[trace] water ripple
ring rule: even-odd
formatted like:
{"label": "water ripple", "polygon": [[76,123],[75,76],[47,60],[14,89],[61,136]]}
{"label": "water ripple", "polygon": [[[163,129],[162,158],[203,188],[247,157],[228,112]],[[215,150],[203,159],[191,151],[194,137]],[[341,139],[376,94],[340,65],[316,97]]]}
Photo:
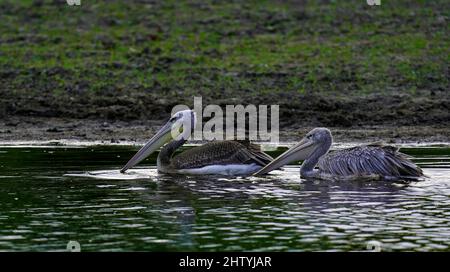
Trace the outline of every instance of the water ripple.
{"label": "water ripple", "polygon": [[[158,174],[155,167],[132,169],[126,175],[120,174],[117,159],[119,151],[115,148],[98,150],[81,148],[64,150],[52,147],[53,155],[60,159],[50,167],[47,158],[49,154],[37,148],[30,149],[25,153],[19,148],[0,151],[0,160],[7,161],[4,156],[25,154],[29,158],[37,156],[35,160],[29,159],[22,165],[7,165],[0,179],[2,186],[0,190],[0,251],[9,250],[63,251],[68,241],[73,240],[79,241],[84,251],[154,250],[159,251],[206,251],[229,250],[234,251],[364,251],[368,241],[380,241],[384,251],[410,250],[415,251],[449,251],[450,244],[450,154],[435,156],[420,155],[419,160],[429,178],[422,182],[399,184],[384,182],[328,182],[299,180],[299,166],[288,166],[282,171],[276,171],[264,177],[232,178],[220,177],[170,176]],[[125,150],[121,157],[128,157],[133,152]]]}

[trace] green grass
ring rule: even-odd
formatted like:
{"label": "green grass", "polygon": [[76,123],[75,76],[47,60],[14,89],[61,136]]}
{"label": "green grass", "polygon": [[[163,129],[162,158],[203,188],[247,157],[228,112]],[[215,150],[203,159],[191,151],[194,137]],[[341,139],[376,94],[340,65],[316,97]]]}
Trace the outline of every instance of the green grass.
{"label": "green grass", "polygon": [[[222,99],[235,98],[251,99],[256,96],[271,101],[276,94],[304,95],[313,93],[331,95],[335,97],[398,93],[415,94],[419,91],[448,91],[449,33],[448,24],[450,5],[447,1],[384,1],[380,7],[369,7],[363,0],[345,1],[173,1],[150,2],[136,1],[83,1],[81,7],[68,7],[63,1],[1,1],[0,30],[0,72],[15,71],[15,75],[0,81],[2,95],[10,94],[38,96],[44,93],[53,97],[66,96],[76,100],[79,95],[100,95],[106,92],[111,96],[146,94],[157,96],[174,95],[179,97],[200,94]],[[81,89],[80,94],[67,91],[75,88]]]}

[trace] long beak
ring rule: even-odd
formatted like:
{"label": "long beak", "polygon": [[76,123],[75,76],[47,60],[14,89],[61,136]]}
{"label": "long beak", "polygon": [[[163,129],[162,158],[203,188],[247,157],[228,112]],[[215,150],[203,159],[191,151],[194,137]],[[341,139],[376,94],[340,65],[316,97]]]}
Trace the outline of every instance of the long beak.
{"label": "long beak", "polygon": [[293,161],[304,160],[309,157],[314,150],[314,143],[310,140],[305,137],[302,141],[279,156],[270,163],[261,169],[253,175],[262,175],[279,168]]}
{"label": "long beak", "polygon": [[121,170],[120,172],[123,173],[130,168],[136,165],[147,157],[152,153],[162,146],[172,138],[171,133],[171,127],[172,129],[171,123],[167,123],[139,150],[134,156],[133,156]]}

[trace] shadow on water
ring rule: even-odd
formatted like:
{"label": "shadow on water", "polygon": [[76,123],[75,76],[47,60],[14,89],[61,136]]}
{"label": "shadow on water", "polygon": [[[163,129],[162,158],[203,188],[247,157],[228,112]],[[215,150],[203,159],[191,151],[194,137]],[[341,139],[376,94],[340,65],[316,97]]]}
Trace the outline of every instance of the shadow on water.
{"label": "shadow on water", "polygon": [[[333,251],[364,250],[368,241],[375,240],[382,243],[382,250],[449,250],[450,244],[450,148],[414,148],[401,150],[414,156],[430,178],[422,182],[406,183],[372,182],[329,182],[300,180],[298,166],[289,166],[264,177],[231,178],[216,176],[170,176],[158,174],[155,168],[136,168],[123,175],[118,170],[134,152],[136,148],[99,146],[79,148],[57,147],[22,148],[0,147],[0,250],[65,250],[68,240],[79,241],[83,250],[94,251],[148,250],[197,250],[204,251],[227,250],[261,250],[284,251],[328,250]],[[142,165],[154,165],[156,156],[152,156]],[[275,156],[284,150],[277,150],[271,154]]]}

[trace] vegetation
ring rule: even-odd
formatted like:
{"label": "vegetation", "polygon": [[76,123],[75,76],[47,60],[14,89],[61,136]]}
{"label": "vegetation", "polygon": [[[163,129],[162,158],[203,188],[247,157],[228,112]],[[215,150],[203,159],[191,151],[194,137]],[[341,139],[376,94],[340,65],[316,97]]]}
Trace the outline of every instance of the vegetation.
{"label": "vegetation", "polygon": [[82,1],[81,6],[69,6],[63,1],[11,1],[0,1],[0,116],[33,116],[108,119],[120,120],[165,118],[175,104],[193,104],[193,96],[202,96],[204,103],[225,104],[280,104],[282,122],[288,125],[356,126],[366,124],[439,124],[448,125],[450,120],[449,65],[449,1],[382,1],[381,6],[368,6],[365,0],[341,1],[196,1],[156,1],[152,0],[114,1]]}

